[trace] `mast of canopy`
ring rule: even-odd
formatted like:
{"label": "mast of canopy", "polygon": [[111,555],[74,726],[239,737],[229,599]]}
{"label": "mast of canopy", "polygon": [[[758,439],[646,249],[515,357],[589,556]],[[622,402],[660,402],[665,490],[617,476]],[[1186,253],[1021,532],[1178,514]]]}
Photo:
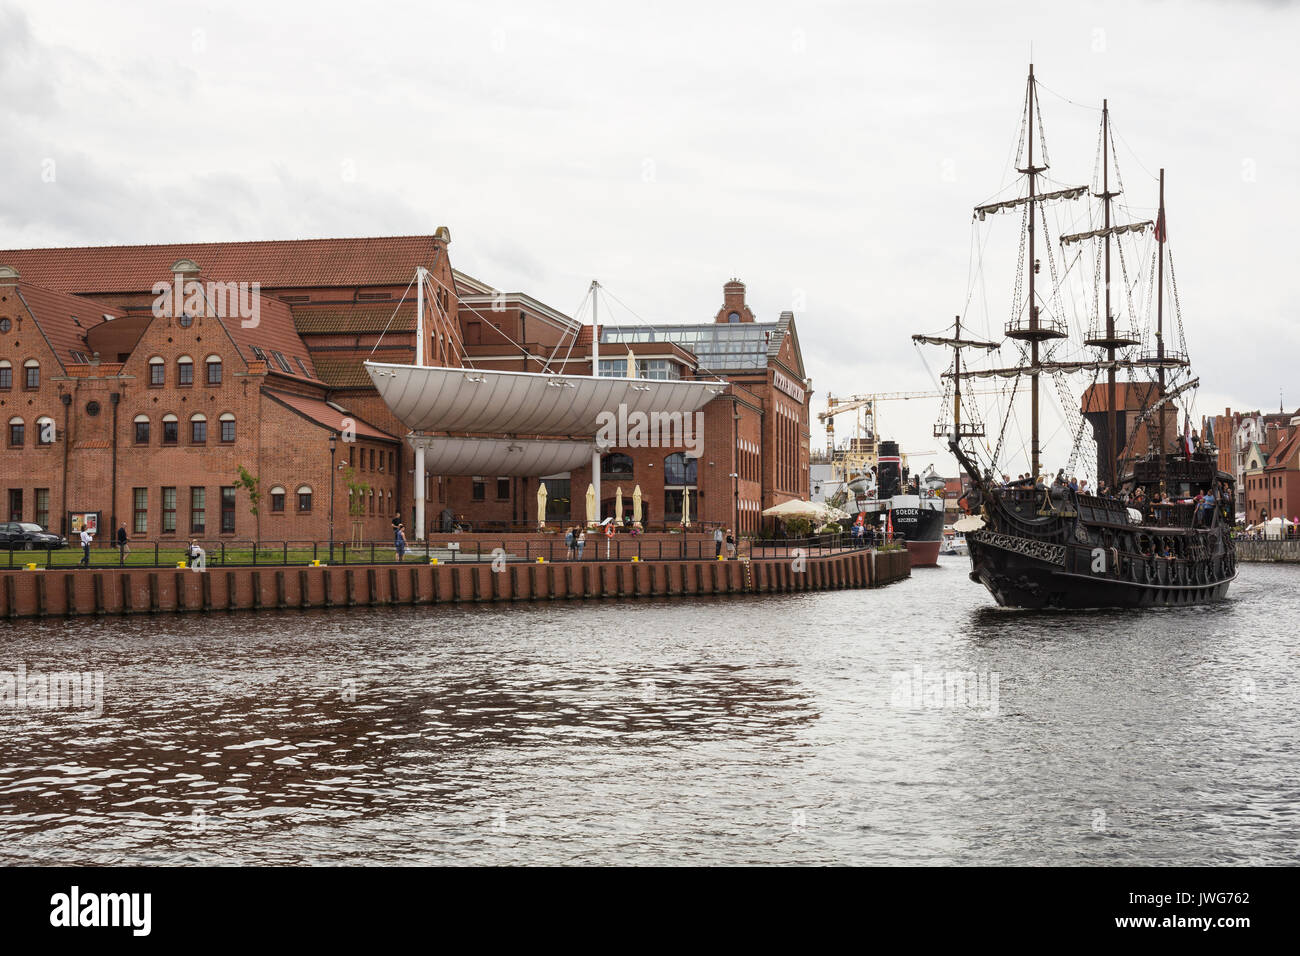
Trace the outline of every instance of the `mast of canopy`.
{"label": "mast of canopy", "polygon": [[[414,540],[424,540],[426,523],[425,514],[425,504],[427,480],[424,442],[417,431],[415,442],[415,460],[413,488],[415,503],[415,517]],[[424,313],[424,292],[428,271],[421,265],[416,272],[417,300],[415,358],[415,367],[422,368],[427,366],[425,346]]]}
{"label": "mast of canopy", "polygon": [[[598,318],[598,291],[600,287],[599,282],[593,278],[590,285],[590,291],[592,303],[592,376],[599,377],[599,338],[600,332]],[[598,523],[601,519],[601,483],[600,464],[601,450],[598,444],[593,444],[592,461],[592,475],[591,484],[595,494],[595,519]]]}
{"label": "mast of canopy", "polygon": [[[1156,348],[1157,352],[1159,393],[1162,400],[1165,396],[1166,374],[1164,365],[1163,316],[1164,247],[1167,229],[1165,215],[1164,188],[1164,168],[1160,168],[1159,177],[1159,207],[1156,231],[1158,262]],[[1165,411],[1167,402],[1162,401],[1159,410],[1158,467],[1159,481],[1163,487],[1165,479],[1165,456],[1167,449],[1165,426]]]}

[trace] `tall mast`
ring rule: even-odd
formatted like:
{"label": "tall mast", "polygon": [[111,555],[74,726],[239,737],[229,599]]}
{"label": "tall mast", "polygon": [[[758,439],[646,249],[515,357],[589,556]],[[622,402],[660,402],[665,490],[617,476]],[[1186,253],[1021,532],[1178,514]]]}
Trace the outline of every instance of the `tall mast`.
{"label": "tall mast", "polygon": [[1167,229],[1165,215],[1164,188],[1164,169],[1161,167],[1159,177],[1159,207],[1156,231],[1158,250],[1157,320],[1156,337],[1160,407],[1159,412],[1158,460],[1159,478],[1163,486],[1165,475],[1165,457],[1167,446],[1165,429],[1166,413],[1166,405],[1164,401],[1166,372],[1164,366],[1163,319],[1163,301],[1164,247]]}
{"label": "tall mast", "polygon": [[[961,365],[960,358],[961,350],[960,345],[954,345],[954,371],[958,374],[954,375],[954,407],[953,411],[954,423],[953,435],[960,441],[961,436]],[[961,339],[961,320],[959,314],[955,318],[955,338],[958,343]]]}
{"label": "tall mast", "polygon": [[1107,231],[1104,239],[1105,333],[1107,343],[1107,360],[1110,365],[1107,372],[1107,404],[1108,410],[1107,433],[1107,457],[1106,482],[1113,491],[1118,485],[1118,420],[1115,357],[1115,326],[1111,303],[1111,236],[1109,231],[1112,224],[1111,211],[1112,194],[1108,184],[1108,168],[1109,124],[1108,101],[1104,98],[1102,141],[1104,227]]}
{"label": "tall mast", "polygon": [[1029,328],[1032,335],[1031,345],[1031,476],[1036,480],[1040,472],[1039,418],[1039,368],[1038,310],[1036,302],[1035,283],[1036,263],[1035,254],[1036,174],[1033,157],[1034,122],[1034,72],[1032,62],[1029,67],[1027,128],[1028,140],[1028,164],[1026,170],[1028,177],[1028,254],[1029,276]]}

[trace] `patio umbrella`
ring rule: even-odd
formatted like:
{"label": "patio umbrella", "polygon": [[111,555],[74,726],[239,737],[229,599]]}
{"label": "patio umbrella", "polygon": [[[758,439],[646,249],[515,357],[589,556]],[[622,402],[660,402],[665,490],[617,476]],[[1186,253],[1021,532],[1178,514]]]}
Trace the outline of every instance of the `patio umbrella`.
{"label": "patio umbrella", "polygon": [[618,524],[622,524],[623,512],[623,495],[620,484],[616,489],[615,505],[613,517]]}
{"label": "patio umbrella", "polygon": [[594,524],[596,520],[596,502],[594,486],[590,482],[586,494],[586,516],[588,524]]}
{"label": "patio umbrella", "polygon": [[636,378],[636,368],[634,355],[629,348],[629,351],[627,355],[626,377],[631,378]]}
{"label": "patio umbrella", "polygon": [[690,507],[689,488],[683,489],[683,496],[682,517],[681,522],[684,527],[690,527]]}
{"label": "patio umbrella", "polygon": [[546,486],[544,482],[539,482],[539,487],[537,493],[537,504],[538,526],[540,528],[545,526],[546,509],[548,496]]}
{"label": "patio umbrella", "polygon": [[634,488],[633,495],[633,523],[639,523],[642,521],[642,493],[638,483]]}

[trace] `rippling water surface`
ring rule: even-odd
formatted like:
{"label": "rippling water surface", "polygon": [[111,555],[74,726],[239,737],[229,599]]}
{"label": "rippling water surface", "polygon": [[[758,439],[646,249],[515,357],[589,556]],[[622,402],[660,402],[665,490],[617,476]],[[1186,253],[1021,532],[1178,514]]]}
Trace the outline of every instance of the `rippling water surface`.
{"label": "rippling water surface", "polygon": [[946,558],[946,565],[884,590],[676,602],[646,601],[34,622],[0,625],[0,671],[101,671],[105,680],[103,715],[0,707],[0,860],[10,863],[994,863],[1295,863],[1300,836],[1299,677],[1300,566],[1246,565],[1227,602],[1199,609],[1065,615],[998,610],[966,576],[966,558]]}

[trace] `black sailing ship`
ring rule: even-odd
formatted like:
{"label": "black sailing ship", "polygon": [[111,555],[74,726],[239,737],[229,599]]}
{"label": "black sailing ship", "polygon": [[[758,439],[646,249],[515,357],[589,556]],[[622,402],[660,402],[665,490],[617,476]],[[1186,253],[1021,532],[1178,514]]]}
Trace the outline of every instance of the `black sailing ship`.
{"label": "black sailing ship", "polygon": [[[944,374],[951,398],[952,421],[936,424],[935,437],[944,437],[970,481],[966,502],[970,515],[957,524],[967,532],[972,579],[984,585],[1000,605],[1029,608],[1073,608],[1187,606],[1223,599],[1237,572],[1231,531],[1234,477],[1219,470],[1211,433],[1194,442],[1187,423],[1178,437],[1176,400],[1200,384],[1189,371],[1172,262],[1166,247],[1164,170],[1160,170],[1156,221],[1118,223],[1115,199],[1123,191],[1117,162],[1113,184],[1110,176],[1114,148],[1108,105],[1103,100],[1097,183],[1091,188],[1044,181],[1048,167],[1037,88],[1031,64],[1016,159],[1022,187],[1015,198],[975,207],[976,217],[1018,209],[1023,219],[1011,321],[1003,327],[1003,342],[964,337],[959,315],[953,334],[914,336],[915,341],[952,348],[953,364]],[[1042,474],[1040,456],[1040,379],[1047,376],[1067,398],[1069,376],[1093,372],[1090,396],[1097,400],[1090,416],[1097,448],[1099,494],[1081,493]],[[1083,345],[1095,350],[1085,361],[1058,361],[1059,348],[1069,337],[1045,206],[1083,198],[1089,191],[1100,203],[1095,228],[1059,237],[1062,248],[1081,245],[1094,250],[1094,307]],[[999,480],[998,461],[1019,386],[1027,381],[1030,398],[1030,472],[1027,481]],[[1149,230],[1155,246],[1145,285],[1154,306],[1154,349],[1145,344],[1132,299],[1133,288],[1121,242]],[[1012,380],[996,449],[989,446],[978,410],[962,404],[962,383],[978,377]],[[1010,367],[974,368],[961,360],[965,352],[992,354],[1007,347],[1017,352],[1018,362]],[[1085,418],[1062,400],[1075,439],[1066,471],[1073,471],[1084,436]],[[1127,328],[1112,307],[1112,247],[1123,275],[1118,287],[1128,304]],[[1167,348],[1164,310],[1167,261],[1179,341]],[[1040,292],[1039,230],[1050,269],[1047,295]],[[1128,374],[1123,415],[1117,396],[1117,371]],[[1141,407],[1129,408],[1130,396],[1137,396]]]}

